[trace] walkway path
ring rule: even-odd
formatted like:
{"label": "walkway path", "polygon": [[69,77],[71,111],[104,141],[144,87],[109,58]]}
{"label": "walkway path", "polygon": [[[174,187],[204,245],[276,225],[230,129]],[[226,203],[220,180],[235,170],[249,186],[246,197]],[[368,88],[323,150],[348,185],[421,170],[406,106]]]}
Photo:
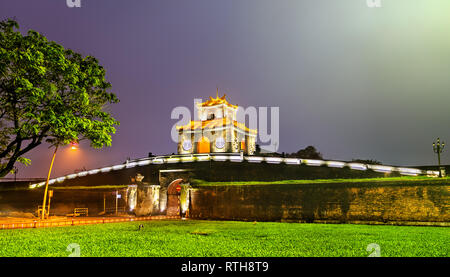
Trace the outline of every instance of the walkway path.
{"label": "walkway path", "polygon": [[154,220],[177,219],[181,218],[178,216],[169,216],[161,215],[159,216],[135,217],[85,217],[71,218],[59,217],[46,220],[20,218],[0,218],[0,230],[5,229],[13,229],[36,228],[49,227],[70,226],[81,225],[111,223],[120,222],[141,221]]}

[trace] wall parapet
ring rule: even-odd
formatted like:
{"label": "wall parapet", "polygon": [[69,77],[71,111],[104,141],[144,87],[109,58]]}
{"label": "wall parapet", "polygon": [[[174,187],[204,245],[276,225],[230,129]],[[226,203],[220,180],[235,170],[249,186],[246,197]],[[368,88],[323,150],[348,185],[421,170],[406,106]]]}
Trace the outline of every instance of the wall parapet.
{"label": "wall parapet", "polygon": [[[423,170],[415,168],[389,166],[385,165],[376,165],[339,161],[314,160],[308,159],[259,156],[241,156],[234,153],[222,153],[220,154],[203,154],[181,155],[174,155],[160,156],[127,161],[122,164],[114,165],[101,168],[84,171],[55,178],[49,180],[49,185],[61,183],[72,179],[116,171],[151,165],[186,163],[201,162],[222,162],[227,161],[239,163],[257,163],[280,164],[295,166],[310,166],[312,167],[323,166],[331,168],[348,168],[357,171],[362,171],[371,170],[375,172],[388,174],[395,173],[406,176],[417,176],[422,175],[432,177],[437,177],[440,171],[428,170]],[[34,183],[29,186],[30,189],[42,187],[45,185],[45,182]]]}

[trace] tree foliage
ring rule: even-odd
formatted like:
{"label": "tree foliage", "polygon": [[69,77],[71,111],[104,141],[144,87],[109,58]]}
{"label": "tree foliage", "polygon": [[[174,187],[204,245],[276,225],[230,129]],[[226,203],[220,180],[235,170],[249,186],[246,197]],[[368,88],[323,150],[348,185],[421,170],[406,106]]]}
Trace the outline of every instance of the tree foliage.
{"label": "tree foliage", "polygon": [[57,146],[80,140],[87,139],[91,142],[91,146],[97,148],[111,145],[111,136],[116,130],[114,126],[120,124],[105,109],[108,104],[119,102],[116,95],[110,92],[111,84],[105,80],[105,70],[94,57],[81,55],[54,42],[48,40],[38,32],[31,30],[25,35],[18,31],[19,27],[16,21],[9,19],[0,22],[0,177],[4,176],[12,170],[16,162],[30,162],[23,155],[44,142]]}
{"label": "tree foliage", "polygon": [[289,157],[301,158],[306,159],[323,159],[323,157],[321,153],[317,151],[317,149],[313,146],[307,146],[307,147],[296,152],[286,155]]}
{"label": "tree foliage", "polygon": [[382,165],[382,162],[379,161],[374,159],[353,159],[352,162],[354,162],[366,164],[378,165]]}

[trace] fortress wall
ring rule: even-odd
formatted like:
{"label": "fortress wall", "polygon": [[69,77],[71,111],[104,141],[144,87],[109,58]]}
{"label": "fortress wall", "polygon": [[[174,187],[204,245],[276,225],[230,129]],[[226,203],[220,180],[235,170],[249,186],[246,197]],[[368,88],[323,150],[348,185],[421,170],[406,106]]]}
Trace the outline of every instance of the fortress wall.
{"label": "fortress wall", "polygon": [[[48,187],[56,186],[60,187],[69,186],[109,186],[126,185],[131,183],[131,178],[136,176],[138,173],[144,176],[143,182],[149,183],[151,185],[157,185],[161,182],[160,170],[183,169],[193,172],[190,178],[199,179],[210,181],[268,181],[302,179],[364,178],[383,177],[389,177],[400,176],[398,172],[394,172],[390,174],[380,173],[369,170],[362,171],[358,170],[352,170],[348,168],[332,168],[324,166],[315,166],[297,165],[258,163],[239,162],[225,162],[211,161],[204,162],[165,164],[158,165],[154,164],[124,169],[69,179]],[[0,195],[3,190],[18,189],[27,189],[29,184],[17,184],[12,182],[7,184],[0,184]]]}
{"label": "fortress wall", "polygon": [[[313,184],[232,186],[198,187],[192,190],[190,216],[196,218],[214,219],[275,221],[332,222],[372,221],[381,222],[403,221],[450,222],[448,217],[449,193],[449,181],[434,179],[430,181],[407,182],[403,184],[382,182],[378,184],[366,183]],[[112,186],[127,186],[138,172],[146,177],[142,180],[150,185],[161,185],[160,202],[164,200],[166,193],[165,188],[175,179],[181,178],[191,184],[193,179],[202,179],[208,182],[265,181],[320,179],[389,177],[398,176],[396,172],[389,174],[378,173],[370,170],[363,171],[346,168],[336,168],[296,165],[257,163],[215,162],[187,163],[152,165],[115,171],[67,180],[56,185],[61,189],[55,189],[55,195],[52,201],[52,214],[63,215],[77,207],[88,207],[91,215],[97,215],[103,208],[103,193],[107,192],[107,207],[114,207],[115,203]],[[22,212],[35,212],[38,205],[42,204],[43,188],[29,189],[25,186],[4,186],[0,192],[0,213],[14,210]],[[168,169],[185,169],[187,172],[159,172]],[[125,206],[121,202],[123,198],[119,200],[119,206]],[[78,185],[85,189],[75,189]]]}
{"label": "fortress wall", "polygon": [[313,222],[326,222],[333,223],[337,222],[408,223],[429,222],[450,224],[450,184],[424,184],[416,183],[412,184],[408,182],[408,184],[388,184],[382,185],[362,183],[358,184],[344,183],[340,184],[256,185],[202,186],[191,190],[190,217],[197,219],[239,220]]}

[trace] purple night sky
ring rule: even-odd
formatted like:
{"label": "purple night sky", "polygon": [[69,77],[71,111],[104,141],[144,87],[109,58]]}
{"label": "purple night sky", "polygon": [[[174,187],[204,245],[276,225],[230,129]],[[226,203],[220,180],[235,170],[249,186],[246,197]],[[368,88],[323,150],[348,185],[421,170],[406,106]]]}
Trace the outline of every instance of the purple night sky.
{"label": "purple night sky", "polygon": [[[110,107],[111,112],[121,123],[113,139],[113,147],[99,150],[90,149],[88,143],[82,143],[79,151],[70,151],[67,146],[58,153],[52,177],[59,176],[84,167],[89,169],[123,162],[127,157],[136,158],[145,157],[148,153],[169,154],[177,150],[170,137],[171,126],[178,120],[171,120],[171,110],[177,106],[186,106],[193,110],[193,99],[215,96],[217,86],[221,93],[227,93],[230,103],[245,106],[275,106],[280,108],[280,152],[293,152],[312,144],[328,159],[349,160],[353,158],[376,159],[388,164],[403,165],[436,164],[431,144],[439,136],[445,141],[450,140],[450,8],[449,0],[381,0],[382,8],[369,8],[364,0],[333,1],[321,0],[119,0],[82,0],[82,8],[68,8],[65,0],[1,0],[0,5],[0,20],[15,16],[23,33],[32,28],[48,38],[85,55],[94,55],[107,70],[107,78],[121,102]],[[45,177],[53,152],[44,144],[25,156],[32,159],[32,166],[20,168],[19,177]],[[449,151],[444,151],[442,163],[450,163]]]}

